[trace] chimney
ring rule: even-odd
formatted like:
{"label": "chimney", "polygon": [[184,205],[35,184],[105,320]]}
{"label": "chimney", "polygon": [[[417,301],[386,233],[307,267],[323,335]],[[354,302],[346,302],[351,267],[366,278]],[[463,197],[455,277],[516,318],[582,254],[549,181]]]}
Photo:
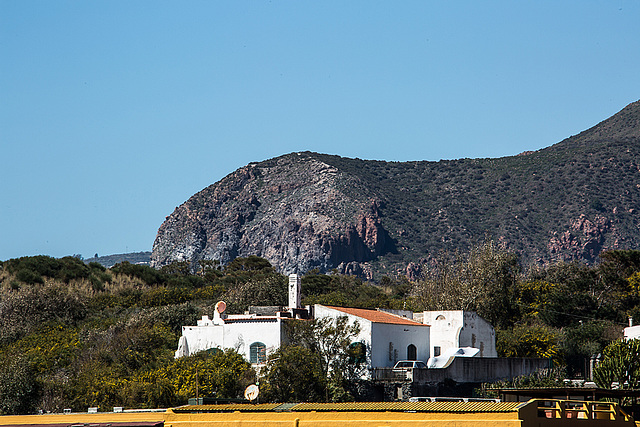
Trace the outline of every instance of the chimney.
{"label": "chimney", "polygon": [[288,293],[289,309],[296,309],[301,308],[301,278],[296,274],[290,274],[289,277],[289,282]]}
{"label": "chimney", "polygon": [[633,318],[631,317],[629,317],[629,327],[632,327],[633,325]]}

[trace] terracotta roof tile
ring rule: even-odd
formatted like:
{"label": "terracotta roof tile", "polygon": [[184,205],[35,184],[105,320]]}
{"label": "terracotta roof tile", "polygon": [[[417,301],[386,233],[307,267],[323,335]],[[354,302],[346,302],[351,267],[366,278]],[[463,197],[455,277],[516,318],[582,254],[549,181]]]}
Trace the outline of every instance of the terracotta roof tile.
{"label": "terracotta roof tile", "polygon": [[404,317],[381,311],[375,310],[352,308],[329,306],[326,307],[348,314],[360,317],[375,323],[396,324],[402,325],[419,326],[429,326]]}

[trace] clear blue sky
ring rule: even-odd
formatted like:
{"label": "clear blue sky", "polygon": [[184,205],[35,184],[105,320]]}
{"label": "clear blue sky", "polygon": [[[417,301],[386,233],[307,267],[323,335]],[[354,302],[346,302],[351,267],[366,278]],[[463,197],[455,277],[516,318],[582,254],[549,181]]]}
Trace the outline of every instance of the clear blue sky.
{"label": "clear blue sky", "polygon": [[599,122],[640,98],[640,1],[634,1],[275,1],[124,1],[0,0],[0,260],[35,254],[92,256],[151,250],[158,227],[173,210],[192,195],[247,163],[305,150],[369,159],[404,161],[506,156],[546,147]]}

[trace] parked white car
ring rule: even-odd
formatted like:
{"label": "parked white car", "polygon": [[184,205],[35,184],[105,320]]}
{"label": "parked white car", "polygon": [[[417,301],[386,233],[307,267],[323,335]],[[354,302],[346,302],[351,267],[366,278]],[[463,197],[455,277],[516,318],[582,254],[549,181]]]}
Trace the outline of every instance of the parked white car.
{"label": "parked white car", "polygon": [[397,362],[393,368],[394,372],[398,370],[398,372],[416,368],[421,369],[426,369],[428,368],[426,364],[425,363],[421,361],[411,360],[402,360]]}

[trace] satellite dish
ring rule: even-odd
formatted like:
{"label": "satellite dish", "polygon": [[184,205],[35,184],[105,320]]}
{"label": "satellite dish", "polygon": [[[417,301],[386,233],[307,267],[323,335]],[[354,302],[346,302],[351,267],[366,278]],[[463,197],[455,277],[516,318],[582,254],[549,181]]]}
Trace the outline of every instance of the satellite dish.
{"label": "satellite dish", "polygon": [[226,304],[224,301],[220,301],[216,303],[215,308],[216,311],[221,314],[226,310]]}
{"label": "satellite dish", "polygon": [[251,401],[255,400],[258,397],[259,391],[258,385],[252,384],[245,389],[244,396],[247,400]]}

